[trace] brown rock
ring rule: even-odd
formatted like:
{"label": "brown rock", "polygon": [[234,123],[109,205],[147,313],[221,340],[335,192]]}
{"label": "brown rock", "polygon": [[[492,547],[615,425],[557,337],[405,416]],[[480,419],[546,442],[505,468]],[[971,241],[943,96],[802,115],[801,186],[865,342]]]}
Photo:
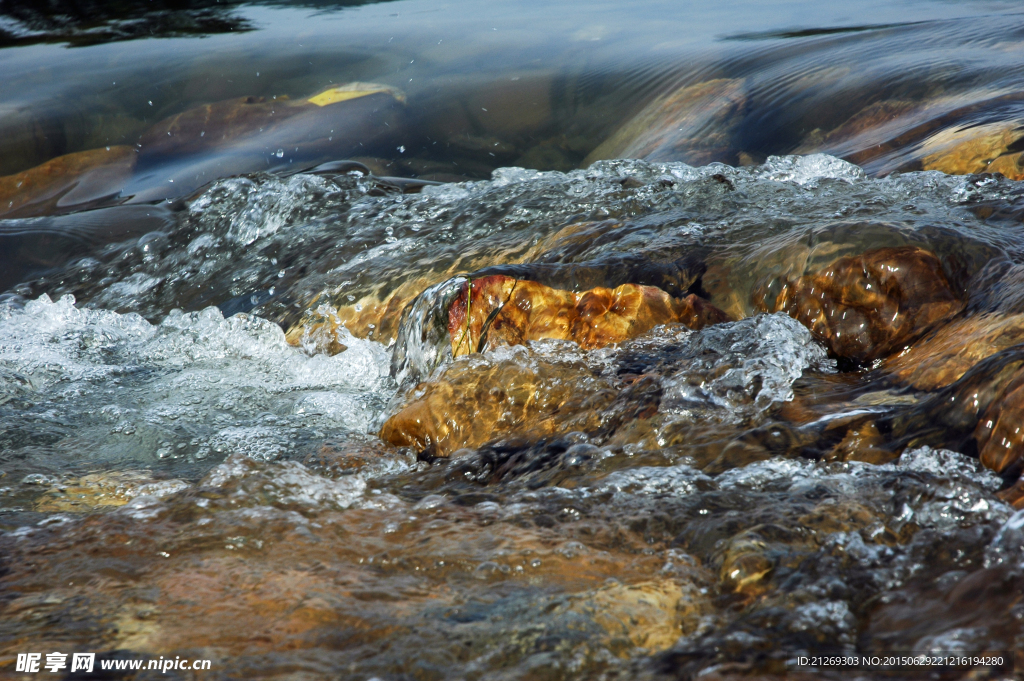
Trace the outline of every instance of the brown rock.
{"label": "brown rock", "polygon": [[841,442],[826,456],[826,460],[833,461],[860,461],[877,464],[888,463],[896,459],[898,455],[878,446],[884,444],[884,439],[873,422],[868,422],[849,429]]}
{"label": "brown rock", "polygon": [[681,583],[674,580],[654,580],[630,585],[612,585],[587,593],[572,595],[569,609],[589,616],[607,632],[610,648],[625,652],[630,647],[642,648],[652,652],[669,648],[684,634],[695,630],[700,614],[708,609],[707,598],[691,583]]}
{"label": "brown rock", "polygon": [[115,146],[107,148],[85,151],[61,156],[25,171],[0,178],[0,217],[10,218],[44,214],[56,210],[82,206],[118,194],[133,171],[137,155],[130,146]]}
{"label": "brown rock", "polygon": [[595,222],[586,221],[570,223],[548,237],[524,250],[487,251],[480,253],[467,254],[442,269],[405,280],[392,289],[380,289],[361,295],[357,301],[348,301],[345,289],[326,292],[312,302],[300,320],[288,329],[286,336],[290,344],[305,347],[311,351],[334,354],[343,350],[343,344],[338,339],[337,330],[342,325],[355,337],[373,339],[388,345],[395,340],[404,308],[418,295],[427,288],[456,276],[460,273],[489,266],[518,262],[532,262],[542,255],[557,250],[561,253],[583,246],[598,236],[621,227],[620,223],[612,220]]}
{"label": "brown rock", "polygon": [[1002,473],[1012,466],[1018,463],[1024,451],[1024,433],[1021,432],[1024,425],[1024,375],[1019,375],[1006,388],[1000,397],[993,401],[981,416],[974,433],[982,464],[998,473]]}
{"label": "brown rock", "polygon": [[828,131],[815,129],[790,153],[805,154],[822,152],[835,155],[862,166],[887,157],[897,150],[905,152],[939,124],[928,121],[933,112],[926,103],[895,99],[879,101],[868,105],[835,128]]}
{"label": "brown rock", "polygon": [[881,366],[882,370],[890,373],[901,382],[919,390],[932,390],[952,384],[974,365],[986,358],[1020,343],[1024,342],[1024,315],[989,314],[958,319],[940,327],[914,344],[906,351],[890,358]]}
{"label": "brown rock", "polygon": [[1024,423],[1024,348],[1015,346],[981,361],[950,386],[940,389],[905,412],[877,420],[880,431],[888,433],[891,440],[910,446],[929,445],[967,451],[976,447],[981,463],[1006,478],[1019,477],[1024,459],[1024,439],[1020,432]]}
{"label": "brown rock", "polygon": [[89,474],[79,478],[67,481],[51,489],[36,500],[34,509],[40,512],[85,512],[122,506],[137,496],[165,496],[187,488],[187,484],[180,480],[155,480],[149,473],[142,471],[109,471],[102,473]]}
{"label": "brown rock", "polygon": [[1024,479],[1018,479],[1011,487],[997,492],[997,496],[1006,503],[1011,505],[1018,510],[1024,507]]}
{"label": "brown rock", "polygon": [[732,140],[733,132],[741,120],[746,101],[743,81],[735,79],[717,79],[685,87],[654,100],[590,154],[583,162],[584,166],[601,159],[618,158],[640,158],[652,161],[681,161],[694,165],[704,165],[716,161],[734,163],[737,157]]}
{"label": "brown rock", "polygon": [[593,429],[600,423],[600,409],[612,403],[615,395],[607,381],[596,377],[583,364],[555,363],[535,358],[521,358],[493,361],[480,357],[453,363],[437,380],[417,386],[406,403],[385,422],[380,432],[381,439],[397,446],[406,446],[438,456],[446,456],[461,448],[478,446],[500,435],[510,437],[527,430],[532,438],[539,438],[556,432]]}
{"label": "brown rock", "polygon": [[[883,100],[869,105],[852,116],[839,126],[826,133],[816,130],[792,153],[813,153],[848,141],[866,134],[877,133],[895,121],[919,109],[919,105],[905,100]],[[882,141],[886,140],[887,136],[877,140]]]}
{"label": "brown rock", "polygon": [[213,149],[235,147],[244,139],[258,137],[261,152],[281,145],[304,146],[313,143],[327,143],[334,129],[338,132],[333,136],[341,140],[343,131],[330,125],[337,115],[346,111],[346,107],[334,107],[337,103],[361,100],[381,105],[395,101],[404,101],[404,95],[392,87],[367,83],[352,83],[328,89],[308,99],[292,100],[286,97],[244,97],[207,104],[179,113],[156,124],[142,136],[139,144],[144,155],[192,155]]}
{"label": "brown rock", "polygon": [[773,280],[755,290],[752,302],[766,312],[784,311],[800,321],[837,356],[863,362],[881,358],[901,349],[937,324],[959,312],[965,306],[954,293],[936,255],[916,247],[898,247],[873,250],[858,256],[843,256],[818,272],[793,279]]}
{"label": "brown rock", "polygon": [[987,172],[999,172],[1011,179],[1018,180],[1024,178],[1024,171],[1021,167],[1022,153],[1013,147],[1023,136],[1018,121],[944,130],[934,135],[922,146],[922,167],[926,170],[937,170],[950,174],[967,174]]}
{"label": "brown rock", "polygon": [[[163,176],[158,187],[133,187],[131,191],[139,200],[164,197],[172,186],[177,196],[220,176],[261,169],[267,157],[276,147],[317,152],[371,138],[385,128],[374,114],[397,101],[404,101],[404,95],[392,87],[363,83],[352,83],[324,91],[308,99],[295,101],[281,98],[246,97],[203,105],[165,119],[142,134],[138,151],[129,146],[114,146],[62,155],[21,173],[0,178],[0,217],[18,217],[43,214],[58,209],[86,206],[90,203],[114,196],[127,186],[139,157],[145,163],[155,163],[154,157],[181,156],[195,157],[215,151],[219,155],[211,167],[196,159],[186,176],[196,175],[195,182],[164,186]],[[336,106],[353,100],[353,105]],[[260,162],[253,165],[254,153]]]}
{"label": "brown rock", "polygon": [[516,345],[539,339],[573,340],[586,350],[620,342],[645,332],[660,324],[680,322],[694,329],[729,320],[724,313],[695,295],[677,299],[654,287],[625,284],[614,289],[596,288],[581,293],[551,288],[535,282],[497,275],[471,280],[450,305],[448,326],[454,357],[501,345]]}

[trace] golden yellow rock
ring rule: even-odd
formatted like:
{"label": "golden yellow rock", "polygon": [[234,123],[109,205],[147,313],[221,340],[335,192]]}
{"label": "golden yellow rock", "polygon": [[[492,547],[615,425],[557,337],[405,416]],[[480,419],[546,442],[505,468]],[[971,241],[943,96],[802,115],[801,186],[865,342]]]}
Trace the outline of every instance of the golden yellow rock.
{"label": "golden yellow rock", "polygon": [[404,282],[381,299],[374,295],[367,295],[353,303],[336,307],[326,303],[317,304],[302,315],[301,320],[286,331],[286,339],[290,344],[303,347],[312,352],[335,354],[344,350],[346,346],[338,340],[341,326],[356,338],[371,339],[388,345],[396,338],[402,311],[421,291],[431,285],[449,278],[442,272],[435,277],[417,278]]}
{"label": "golden yellow rock", "polygon": [[141,496],[165,496],[189,487],[186,483],[180,480],[155,480],[150,473],[143,471],[108,471],[101,473],[90,474],[66,482],[48,491],[36,500],[34,509],[40,512],[85,512],[101,509],[122,506],[134,498]]}
{"label": "golden yellow rock", "polygon": [[333,354],[340,351],[343,346],[337,339],[339,326],[344,326],[355,338],[366,338],[389,344],[395,340],[403,311],[406,305],[427,288],[464,272],[489,266],[532,261],[550,251],[584,243],[621,226],[618,222],[606,220],[597,222],[588,221],[571,223],[559,229],[556,233],[525,249],[504,250],[467,254],[451,265],[426,275],[416,276],[406,280],[389,290],[369,293],[352,302],[347,301],[344,290],[327,292],[313,302],[299,321],[287,330],[286,339],[293,345],[305,347],[311,351]]}
{"label": "golden yellow rock", "polygon": [[707,607],[706,599],[692,583],[680,583],[674,580],[654,580],[628,585],[612,585],[587,593],[574,595],[569,610],[587,615],[605,629],[610,640],[610,647],[624,655],[627,645],[651,652],[668,649],[683,635],[695,629],[699,617]]}
{"label": "golden yellow rock", "polygon": [[574,341],[587,350],[620,342],[643,333],[660,324],[680,322],[693,329],[729,320],[724,313],[695,295],[677,300],[656,287],[625,284],[614,289],[596,288],[580,293],[548,287],[538,283],[502,275],[492,275],[467,282],[450,306],[448,326],[454,357],[501,345],[519,345],[531,340],[552,339]]}
{"label": "golden yellow rock", "polygon": [[922,147],[922,169],[927,170],[937,170],[951,174],[966,174],[988,172],[999,172],[1011,179],[1018,180],[1024,178],[1024,171],[1021,167],[1022,157],[1021,152],[1013,147],[1024,137],[1019,121],[1013,121],[943,130],[930,137]]}
{"label": "golden yellow rock", "polygon": [[482,357],[469,358],[452,363],[437,380],[416,386],[403,406],[385,422],[380,432],[381,439],[397,446],[406,446],[443,457],[461,448],[478,446],[498,436],[512,436],[528,431],[530,438],[539,438],[557,432],[594,429],[599,423],[600,409],[611,403],[616,394],[608,383],[580,364],[551,362],[524,356],[530,354],[524,349],[523,356],[493,362]]}
{"label": "golden yellow rock", "polygon": [[330,88],[306,100],[310,103],[322,107],[339,102],[346,101],[384,92],[388,93],[398,101],[405,103],[406,98],[403,92],[393,87],[372,83],[353,82],[345,85]]}

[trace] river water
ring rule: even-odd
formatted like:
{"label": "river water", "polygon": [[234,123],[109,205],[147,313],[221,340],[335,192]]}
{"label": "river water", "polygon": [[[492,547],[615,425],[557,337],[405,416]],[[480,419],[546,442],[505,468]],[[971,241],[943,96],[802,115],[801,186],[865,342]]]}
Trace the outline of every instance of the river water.
{"label": "river water", "polygon": [[[490,3],[402,0],[369,4],[309,2],[0,6],[0,566],[0,674],[27,679],[19,654],[95,652],[99,660],[210,659],[210,671],[123,671],[106,678],[439,679],[942,678],[1008,678],[1024,664],[1024,482],[1024,223],[1024,14],[1006,2],[725,3]],[[961,656],[957,664],[909,664],[909,656]],[[827,655],[848,666],[799,661]]]}

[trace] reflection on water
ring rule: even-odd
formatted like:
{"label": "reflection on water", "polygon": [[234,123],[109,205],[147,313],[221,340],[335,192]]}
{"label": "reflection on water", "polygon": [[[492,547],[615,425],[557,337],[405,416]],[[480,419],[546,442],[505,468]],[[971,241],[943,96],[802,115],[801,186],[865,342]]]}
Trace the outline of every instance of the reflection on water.
{"label": "reflection on water", "polygon": [[5,5],[0,159],[0,670],[11,675],[19,652],[98,652],[100,659],[211,658],[210,678],[531,679],[848,678],[850,670],[795,668],[798,655],[1003,653],[1004,663],[933,670],[861,668],[864,678],[1005,678],[1024,643],[1020,598],[1024,560],[1024,355],[1020,15],[1005,3],[719,4],[474,5],[402,0],[342,8],[336,3],[77,5]]}
{"label": "reflection on water", "polygon": [[[114,176],[86,196],[66,198],[65,205],[118,196],[138,200],[184,195],[217,177],[260,169],[256,164],[197,158],[182,166],[190,136],[175,153],[166,143],[154,149],[154,137],[186,134],[167,128],[175,115],[194,116],[210,103],[300,101],[336,85],[358,81],[379,83],[407,94],[407,105],[384,120],[342,107],[303,129],[302,139],[332,141],[331,148],[295,149],[295,133],[219,110],[210,115],[208,135],[243,129],[257,139],[262,169],[350,157],[374,159],[370,166],[390,175],[485,178],[498,166],[564,170],[624,154],[659,160],[757,162],[772,154],[823,151],[861,163],[873,174],[924,167],[959,172],[984,170],[983,162],[1017,150],[1019,17],[996,4],[954,6],[922,0],[897,9],[883,3],[861,10],[878,21],[864,27],[842,11],[817,7],[773,10],[737,3],[716,9],[670,7],[648,2],[643,12],[608,4],[591,6],[583,19],[573,7],[523,5],[518,11],[404,2],[338,10],[327,7],[252,5],[230,9],[255,30],[207,37],[108,43],[79,51],[46,44],[4,50],[2,173],[16,173],[65,154],[127,146],[142,154],[132,177]],[[955,146],[968,138],[994,138],[976,160]],[[207,10],[167,10],[160,16],[195,17]],[[781,29],[811,25],[805,30],[763,31],[766,22]]]}
{"label": "reflection on water", "polygon": [[[235,10],[242,3],[237,0],[143,0],[110,2],[53,0],[43,3],[8,0],[0,10],[0,48],[49,42],[65,43],[71,46],[86,46],[118,41],[161,37],[204,36],[213,34],[255,30],[253,23]],[[329,10],[383,0],[265,0],[245,3],[275,6],[293,6]]]}

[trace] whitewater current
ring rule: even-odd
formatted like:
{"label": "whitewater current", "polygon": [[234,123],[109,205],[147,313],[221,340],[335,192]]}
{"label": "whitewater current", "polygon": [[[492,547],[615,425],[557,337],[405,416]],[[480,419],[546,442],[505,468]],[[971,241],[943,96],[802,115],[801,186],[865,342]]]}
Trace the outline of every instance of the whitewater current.
{"label": "whitewater current", "polygon": [[[760,314],[740,300],[742,319],[697,330],[664,324],[621,344],[586,351],[567,341],[540,341],[453,358],[426,330],[434,300],[415,296],[487,266],[542,265],[579,289],[627,257],[655,263],[698,250],[732,274],[704,286],[722,301],[793,251],[812,265],[863,247],[925,245],[976,270],[996,252],[1017,263],[1024,255],[1016,212],[1023,185],[996,177],[911,173],[876,179],[838,158],[778,156],[751,168],[608,160],[569,174],[501,168],[490,181],[424,187],[417,195],[385,189],[366,174],[255,176],[218,181],[180,210],[168,229],[106,246],[12,290],[0,307],[0,518],[6,575],[22,598],[5,625],[43,642],[54,633],[33,611],[65,623],[104,598],[66,643],[158,655],[202,653],[268,677],[300,672],[434,679],[438,669],[459,678],[660,678],[669,668],[695,674],[729,661],[778,665],[807,650],[1010,650],[1024,643],[1017,600],[992,593],[970,616],[950,615],[967,596],[955,586],[979,571],[1012,590],[1024,571],[1024,520],[994,495],[1003,481],[973,458],[941,447],[915,446],[890,463],[828,462],[789,456],[705,463],[680,432],[769,432],[803,385],[840,385],[846,372],[801,323],[782,313]],[[621,378],[663,362],[657,417],[651,432],[604,439],[581,427],[520,447],[497,438],[440,463],[382,443],[376,435],[412,384],[395,352],[417,364],[416,380],[446,380],[460,371],[499,374],[511,366],[546,391],[572,380],[574,392],[597,399]],[[814,423],[817,428],[862,413],[884,414],[922,398],[875,386],[852,388]],[[235,598],[279,621],[265,631],[271,652],[227,634]],[[405,285],[411,310],[394,330],[358,315]],[[319,305],[323,315],[349,315],[363,326],[288,342]],[[560,239],[567,225],[605,225],[582,240]],[[78,578],[117,554],[106,581]],[[60,582],[56,605],[23,600]],[[905,603],[932,616],[905,627]],[[189,621],[208,639],[201,644],[190,638]],[[193,572],[201,597],[185,596]]]}

